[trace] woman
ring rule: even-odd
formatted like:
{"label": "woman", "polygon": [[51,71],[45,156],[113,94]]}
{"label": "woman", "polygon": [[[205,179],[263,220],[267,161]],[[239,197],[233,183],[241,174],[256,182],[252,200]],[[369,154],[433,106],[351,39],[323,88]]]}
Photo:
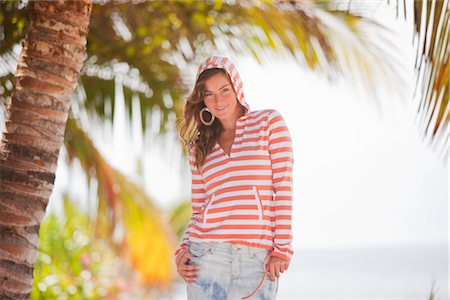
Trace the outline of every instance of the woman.
{"label": "woman", "polygon": [[189,299],[246,299],[252,297],[256,299],[276,299],[280,274],[287,270],[293,253],[291,224],[293,151],[289,131],[280,113],[272,109],[253,111],[245,100],[242,81],[234,64],[226,57],[213,56],[205,60],[199,67],[193,92],[188,98],[179,132],[183,144],[188,150],[192,179],[192,215],[181,244],[175,253],[177,271],[187,283],[187,294]]}

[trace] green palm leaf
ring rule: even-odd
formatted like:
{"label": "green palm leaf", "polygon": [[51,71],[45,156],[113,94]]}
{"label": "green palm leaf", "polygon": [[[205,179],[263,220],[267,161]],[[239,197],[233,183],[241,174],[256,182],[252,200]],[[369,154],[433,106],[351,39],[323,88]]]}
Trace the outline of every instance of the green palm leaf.
{"label": "green palm leaf", "polygon": [[[237,55],[250,55],[262,63],[277,57],[294,59],[301,65],[322,73],[331,79],[336,78],[339,74],[364,79],[356,81],[369,88],[384,81],[373,74],[387,73],[397,82],[401,81],[395,72],[395,63],[376,60],[383,52],[367,37],[365,28],[380,28],[379,24],[358,16],[334,9],[329,1],[266,1],[212,2],[179,0],[181,1],[150,1],[133,4],[111,1],[93,6],[87,49],[88,57],[85,63],[80,81],[83,96],[80,102],[89,114],[108,121],[114,118],[116,96],[113,81],[123,84],[126,109],[129,115],[133,114],[132,96],[139,97],[142,127],[145,134],[149,126],[148,121],[155,109],[160,116],[158,132],[165,133],[168,121],[175,119],[170,114],[180,118],[188,82],[183,76],[184,69],[198,62],[215,50],[228,50]],[[17,6],[1,3],[3,11],[22,19],[26,9],[19,10]],[[20,41],[17,36],[8,34],[7,38],[15,36],[17,40],[6,43],[11,46]],[[13,16],[4,20],[12,23]],[[0,48],[3,53],[11,48]]]}
{"label": "green palm leaf", "polygon": [[173,278],[174,272],[172,268],[172,257],[176,244],[176,238],[172,230],[161,217],[162,213],[157,207],[152,204],[152,199],[143,191],[142,187],[111,167],[102,157],[87,134],[78,126],[76,120],[69,118],[66,129],[65,147],[68,154],[69,162],[78,159],[89,179],[96,178],[98,182],[98,197],[99,201],[95,227],[98,237],[109,240],[123,256],[128,258],[132,265],[141,275],[145,284],[162,288],[168,286]]}

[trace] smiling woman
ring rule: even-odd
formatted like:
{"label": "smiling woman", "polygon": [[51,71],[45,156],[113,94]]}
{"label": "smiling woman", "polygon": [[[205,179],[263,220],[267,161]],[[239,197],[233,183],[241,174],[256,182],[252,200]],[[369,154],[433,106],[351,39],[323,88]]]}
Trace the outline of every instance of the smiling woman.
{"label": "smiling woman", "polygon": [[[225,121],[226,113],[237,111],[237,106],[243,107],[236,100],[236,95],[233,90],[231,86],[231,82],[227,74],[224,74],[223,71],[219,71],[219,72],[209,77],[205,82],[205,91],[204,102],[206,106],[213,114],[223,121]],[[210,70],[216,70],[215,68]],[[224,70],[222,69],[216,69],[219,70]]]}
{"label": "smiling woman", "polygon": [[[183,145],[187,147],[192,175],[192,215],[180,247],[175,253],[178,272],[187,283],[187,294],[189,299],[246,299],[255,295],[268,299],[276,299],[280,274],[287,270],[293,254],[291,225],[293,152],[290,134],[283,118],[278,111],[271,109],[252,111],[244,97],[242,81],[234,65],[228,58],[213,56],[200,65],[194,90],[186,102],[184,118],[179,129]],[[205,121],[204,113],[211,114],[209,121]]]}
{"label": "smiling woman", "polygon": [[235,138],[235,130],[236,124],[235,120],[244,114],[244,108],[236,99],[236,95],[232,87],[231,81],[223,69],[209,69],[212,70],[221,70],[221,72],[210,76],[205,82],[205,93],[204,102],[208,111],[212,114],[213,118],[218,118],[224,128],[223,129],[221,134],[218,139],[218,143],[226,154],[230,156],[231,147]]}

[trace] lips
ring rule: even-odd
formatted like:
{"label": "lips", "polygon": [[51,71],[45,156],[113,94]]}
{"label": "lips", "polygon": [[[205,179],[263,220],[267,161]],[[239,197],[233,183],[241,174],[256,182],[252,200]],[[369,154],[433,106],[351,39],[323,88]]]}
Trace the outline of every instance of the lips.
{"label": "lips", "polygon": [[220,107],[216,107],[216,110],[219,111],[219,112],[224,110],[228,105],[227,105]]}

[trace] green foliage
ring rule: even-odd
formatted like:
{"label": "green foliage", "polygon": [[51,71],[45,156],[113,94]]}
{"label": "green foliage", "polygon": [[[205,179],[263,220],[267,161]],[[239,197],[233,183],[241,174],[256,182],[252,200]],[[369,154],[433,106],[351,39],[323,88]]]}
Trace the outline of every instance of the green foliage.
{"label": "green foliage", "polygon": [[[182,117],[184,98],[189,90],[183,72],[192,63],[196,64],[214,52],[224,52],[236,55],[249,54],[261,63],[274,56],[287,57],[306,67],[319,72],[325,71],[328,78],[333,79],[339,74],[347,75],[350,82],[361,83],[372,91],[374,86],[381,87],[386,82],[395,82],[393,93],[405,84],[399,70],[399,60],[386,52],[399,52],[388,38],[391,29],[354,12],[336,9],[335,1],[324,0],[306,1],[251,0],[229,1],[204,1],[179,0],[175,1],[144,1],[132,4],[121,1],[94,1],[87,46],[87,57],[79,81],[78,93],[80,106],[92,117],[108,122],[114,118],[116,95],[115,83],[122,84],[127,114],[140,114],[142,132],[164,133],[176,117]],[[448,100],[449,96],[449,71],[448,49],[449,39],[445,39],[449,24],[450,11],[444,1],[428,1],[418,0],[413,2],[413,25],[418,37],[416,64],[416,85],[421,87],[422,97],[418,112],[424,119],[424,131],[447,145],[448,135],[443,134],[449,126]],[[28,21],[26,1],[0,1],[0,65],[9,66],[0,71],[0,102],[10,96],[16,62],[12,50],[24,36]],[[371,31],[377,32],[377,41],[369,36]],[[139,106],[132,106],[133,99],[139,100]],[[377,78],[376,73],[390,75]],[[397,14],[400,0],[396,0]],[[444,146],[444,155],[449,146]]]}
{"label": "green foliage", "polygon": [[86,215],[79,211],[75,205],[67,199],[64,199],[64,218],[51,214],[47,214],[40,227],[40,245],[34,272],[34,280],[30,299],[97,299],[119,294],[124,291],[129,284],[123,268],[122,263],[113,250],[109,248],[103,241],[93,238],[90,221]]}
{"label": "green foliage", "polygon": [[180,203],[176,206],[176,207],[172,209],[172,213],[169,221],[171,226],[179,239],[181,238],[185,230],[191,216],[192,212],[191,206],[191,202],[189,201],[185,201]]}
{"label": "green foliage", "polygon": [[[96,223],[92,230],[105,239],[116,248],[120,249],[120,255],[127,258],[139,273],[145,285],[163,289],[169,286],[173,276],[172,264],[175,245],[175,235],[172,229],[166,225],[166,221],[161,216],[161,211],[153,204],[153,199],[145,192],[141,186],[111,166],[103,158],[86,132],[79,127],[76,120],[69,118],[67,122],[65,143],[69,161],[78,160],[89,179],[95,176],[99,184],[97,188],[98,204],[96,219]],[[119,233],[114,238],[112,233]]]}
{"label": "green foliage", "polygon": [[10,50],[14,44],[18,42],[24,36],[25,26],[28,22],[28,11],[25,9],[19,9],[24,7],[23,6],[20,1],[0,1],[0,53],[2,54],[5,52]]}
{"label": "green foliage", "polygon": [[[149,132],[164,133],[175,117],[182,117],[184,98],[189,91],[188,83],[183,74],[192,62],[195,66],[206,57],[215,52],[226,52],[235,55],[249,54],[259,62],[268,61],[268,57],[278,53],[280,57],[289,56],[299,63],[314,69],[327,69],[334,74],[333,66],[338,66],[337,57],[327,39],[330,30],[314,13],[314,8],[328,15],[337,17],[344,27],[358,28],[363,26],[363,20],[358,18],[353,23],[349,21],[356,17],[350,13],[343,15],[332,10],[328,1],[315,8],[313,3],[299,7],[293,2],[266,1],[258,2],[246,0],[236,2],[179,0],[175,1],[146,1],[133,4],[108,1],[93,4],[87,46],[87,57],[81,73],[77,90],[78,104],[93,118],[108,121],[114,118],[116,97],[121,99],[121,89],[115,89],[115,82],[124,87],[123,96],[129,118],[134,113],[140,114],[142,129],[145,135],[150,126],[157,126]],[[0,24],[0,31],[6,33],[0,37],[0,64],[3,55],[23,38],[25,31],[15,24],[16,19],[26,20],[26,7],[21,10],[19,5],[5,4],[0,3],[1,9],[8,12]],[[7,74],[0,76],[0,101],[11,93],[7,89],[3,89]],[[139,100],[139,111],[132,105],[133,99]],[[319,61],[318,52],[324,57],[325,61]],[[158,122],[146,122],[153,117]],[[24,21],[20,27],[25,27],[29,24]],[[363,48],[362,53],[372,53]],[[365,45],[369,50],[371,45]]]}

